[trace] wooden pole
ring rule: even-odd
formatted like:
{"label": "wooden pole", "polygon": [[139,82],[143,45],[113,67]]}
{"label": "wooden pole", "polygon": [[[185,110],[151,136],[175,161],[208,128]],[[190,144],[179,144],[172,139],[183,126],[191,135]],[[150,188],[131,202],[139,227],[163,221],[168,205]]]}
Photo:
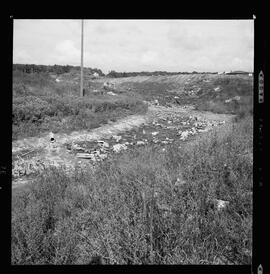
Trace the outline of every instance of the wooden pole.
{"label": "wooden pole", "polygon": [[82,18],[81,31],[81,77],[80,81],[81,79],[80,84],[80,96],[83,97],[83,29],[84,23]]}

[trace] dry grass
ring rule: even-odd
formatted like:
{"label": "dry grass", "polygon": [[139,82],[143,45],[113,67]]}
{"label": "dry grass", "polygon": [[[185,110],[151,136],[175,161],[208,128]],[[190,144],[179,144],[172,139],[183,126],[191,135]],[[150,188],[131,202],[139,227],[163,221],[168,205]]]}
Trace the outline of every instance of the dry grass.
{"label": "dry grass", "polygon": [[115,120],[131,114],[140,113],[146,113],[147,107],[142,101],[140,97],[133,94],[122,94],[117,96],[113,96],[97,94],[93,94],[81,98],[76,95],[79,91],[79,86],[71,83],[67,84],[57,84],[51,80],[49,76],[45,74],[35,74],[33,75],[25,74],[14,75],[13,84],[13,132],[12,136],[14,140],[22,138],[41,135],[48,131],[59,132],[69,132],[75,130],[94,128],[106,123],[110,120]]}
{"label": "dry grass", "polygon": [[[43,173],[29,189],[13,193],[12,214],[12,264],[88,264],[92,256],[102,256],[105,264],[251,264],[252,204],[252,117],[246,116],[230,127],[224,127],[223,131],[213,133],[193,144],[180,149],[172,146],[166,154],[149,147],[135,150],[115,156],[101,163],[96,171],[78,169],[74,175],[68,176],[60,169],[50,169]],[[215,198],[230,201],[227,210],[218,211],[211,202]]]}

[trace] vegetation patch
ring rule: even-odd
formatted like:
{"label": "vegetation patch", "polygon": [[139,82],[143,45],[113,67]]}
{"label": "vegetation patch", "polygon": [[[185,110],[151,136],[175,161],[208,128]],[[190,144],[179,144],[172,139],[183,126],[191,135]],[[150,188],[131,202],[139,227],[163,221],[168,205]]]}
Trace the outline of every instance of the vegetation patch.
{"label": "vegetation patch", "polygon": [[[12,206],[12,264],[88,264],[93,256],[101,256],[105,264],[251,264],[252,228],[252,131],[252,116],[246,116],[230,126],[225,127],[220,131],[209,132],[206,137],[180,148],[171,145],[168,152],[161,153],[154,147],[137,148],[126,152],[122,152],[98,164],[95,170],[90,169],[84,170],[78,168],[73,175],[68,175],[60,169],[48,169],[30,185],[30,190],[23,190],[13,193]],[[228,206],[223,208],[219,206],[221,200]]]}

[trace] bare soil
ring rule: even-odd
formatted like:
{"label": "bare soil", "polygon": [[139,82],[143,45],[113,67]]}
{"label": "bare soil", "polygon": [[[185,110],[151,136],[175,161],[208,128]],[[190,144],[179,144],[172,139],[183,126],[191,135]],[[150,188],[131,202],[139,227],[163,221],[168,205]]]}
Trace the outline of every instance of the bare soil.
{"label": "bare soil", "polygon": [[[32,180],[44,167],[51,166],[62,166],[70,173],[76,166],[93,166],[96,161],[101,160],[97,157],[93,160],[77,158],[76,154],[82,152],[102,154],[106,158],[115,153],[114,146],[118,144],[123,146],[127,149],[131,149],[135,146],[142,146],[150,144],[157,146],[162,150],[166,149],[166,146],[175,142],[182,143],[193,140],[198,136],[215,127],[222,125],[220,122],[229,123],[234,115],[221,114],[217,114],[209,112],[202,112],[194,110],[192,106],[176,106],[170,107],[149,105],[148,112],[144,115],[132,115],[107,125],[88,131],[77,131],[70,134],[55,134],[56,143],[51,144],[49,134],[41,138],[28,138],[13,142],[12,152],[13,156],[13,177],[12,186],[15,188]],[[195,128],[196,132],[190,135],[185,139],[181,139],[181,132],[190,130],[191,128]],[[109,147],[103,148],[98,141],[103,141],[107,143]],[[196,128],[198,121],[203,124],[200,128]],[[117,138],[113,138],[114,135],[122,136]]]}

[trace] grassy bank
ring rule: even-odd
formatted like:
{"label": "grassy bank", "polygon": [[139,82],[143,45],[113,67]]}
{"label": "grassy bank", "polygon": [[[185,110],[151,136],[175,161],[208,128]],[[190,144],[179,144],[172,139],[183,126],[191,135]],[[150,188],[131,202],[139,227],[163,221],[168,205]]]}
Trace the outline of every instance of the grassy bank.
{"label": "grassy bank", "polygon": [[12,136],[14,140],[27,137],[38,136],[48,131],[59,132],[69,132],[75,130],[94,128],[106,123],[110,120],[115,120],[131,114],[140,113],[144,113],[147,109],[147,107],[138,96],[134,96],[134,94],[123,94],[116,96],[97,94],[92,94],[83,98],[76,96],[79,91],[79,86],[71,83],[56,83],[46,74],[25,74],[16,72],[13,81],[13,113],[12,118],[13,132]]}
{"label": "grassy bank", "polygon": [[[171,146],[165,154],[150,147],[135,150],[114,156],[100,164],[95,171],[78,169],[74,175],[68,177],[62,169],[50,169],[45,172],[30,186],[30,190],[23,190],[13,193],[12,208],[12,264],[88,264],[92,256],[101,256],[106,264],[251,264],[252,228],[252,133],[252,117],[246,114],[231,126],[227,126],[217,132],[209,132],[208,135],[194,143],[178,148]],[[215,199],[229,201],[228,208],[219,211],[214,204]]]}

